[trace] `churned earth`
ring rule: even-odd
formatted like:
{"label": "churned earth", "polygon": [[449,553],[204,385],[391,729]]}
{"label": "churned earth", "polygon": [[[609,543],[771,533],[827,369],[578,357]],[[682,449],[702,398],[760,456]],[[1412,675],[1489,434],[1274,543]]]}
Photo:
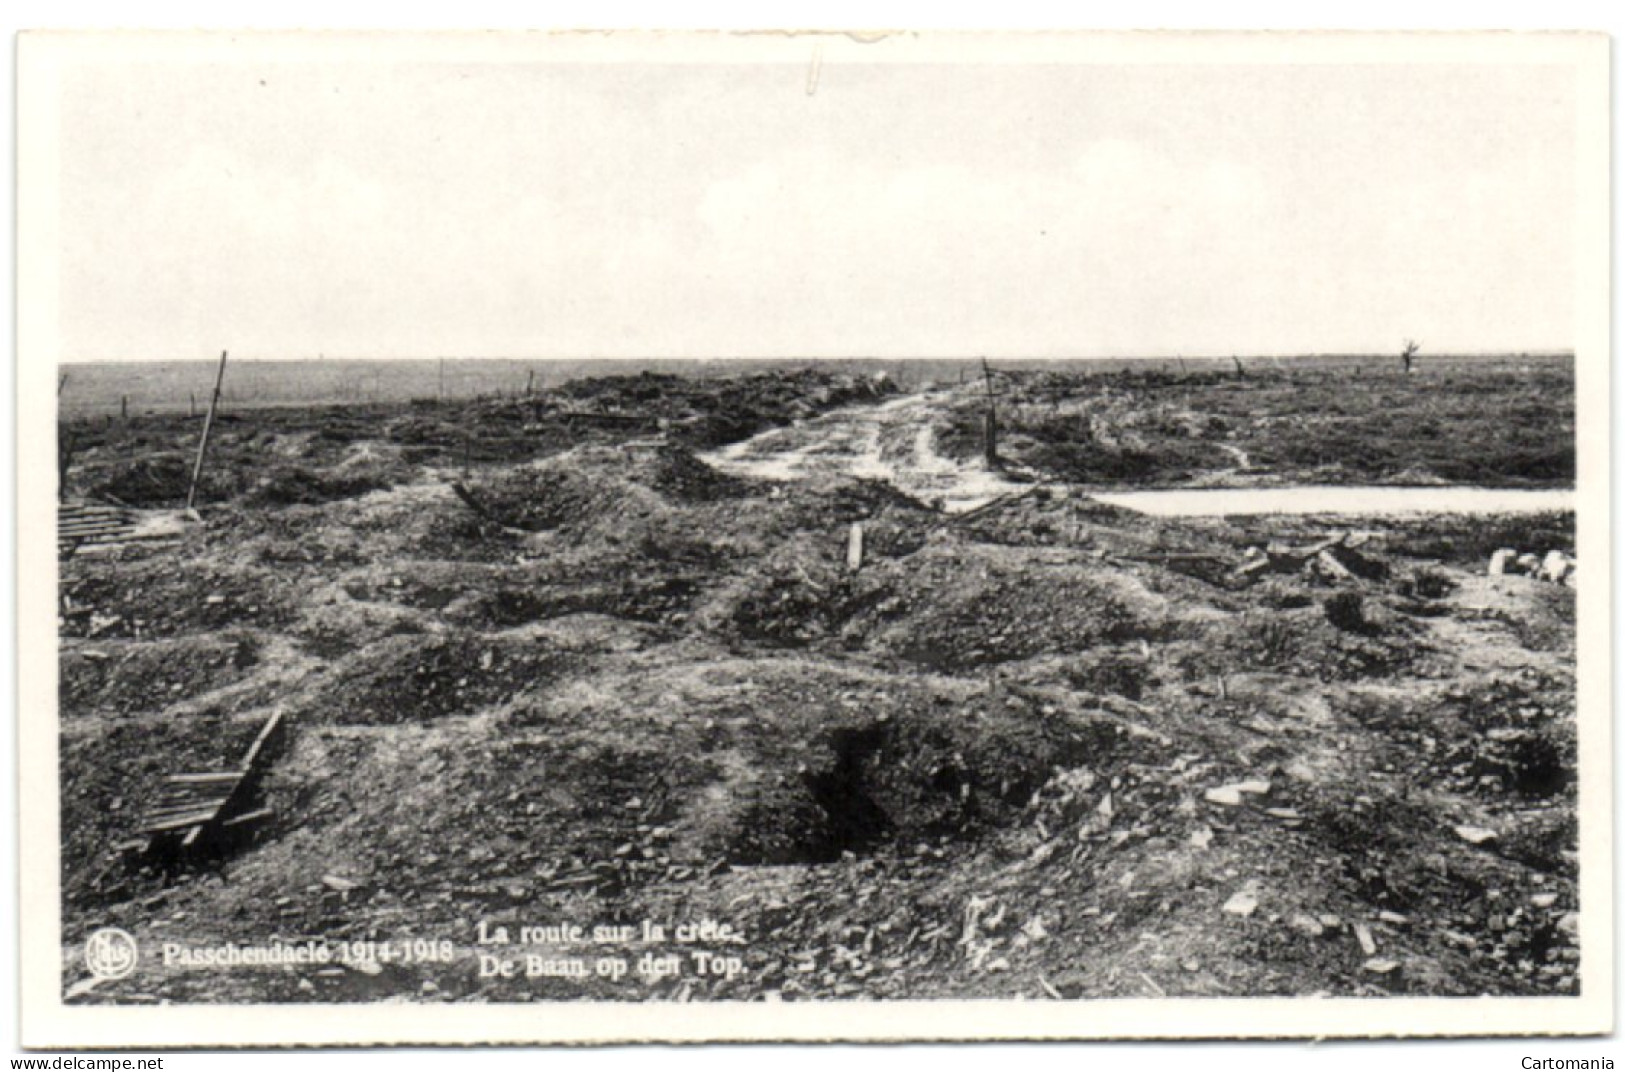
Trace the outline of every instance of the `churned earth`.
{"label": "churned earth", "polygon": [[[997,470],[953,446],[956,415],[975,401],[971,385],[891,398],[884,384],[806,376],[751,392],[729,380],[665,395],[634,376],[582,396],[437,407],[248,413],[223,426],[225,468],[180,540],[77,553],[63,562],[60,654],[64,985],[72,1000],[122,1002],[627,1000],[1221,995],[1570,994],[1578,991],[1574,587],[1484,570],[1494,548],[1573,551],[1573,515],[1156,517],[1102,503],[1032,451]],[[165,773],[226,769],[278,710],[289,727],[262,794],[275,816],[250,844],[221,857],[166,870],[124,850]],[[185,431],[84,429],[70,491],[173,507],[173,480],[128,447]],[[163,946],[392,942],[399,956],[212,971],[164,961]],[[144,959],[127,979],[89,980],[82,943],[104,925],[132,933]],[[1252,547],[1288,552],[1346,534],[1337,554],[1238,576]],[[535,956],[536,974],[482,972],[481,955]],[[627,959],[624,979],[590,970],[605,955]]]}

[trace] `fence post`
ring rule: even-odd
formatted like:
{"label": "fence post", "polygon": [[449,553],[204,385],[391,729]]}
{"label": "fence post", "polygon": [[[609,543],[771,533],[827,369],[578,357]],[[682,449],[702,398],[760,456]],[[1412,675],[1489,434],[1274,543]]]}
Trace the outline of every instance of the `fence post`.
{"label": "fence post", "polygon": [[203,428],[187,496],[186,509],[191,512],[194,507],[195,496],[203,465],[213,421],[220,396],[227,356],[227,351],[222,351],[213,392]]}

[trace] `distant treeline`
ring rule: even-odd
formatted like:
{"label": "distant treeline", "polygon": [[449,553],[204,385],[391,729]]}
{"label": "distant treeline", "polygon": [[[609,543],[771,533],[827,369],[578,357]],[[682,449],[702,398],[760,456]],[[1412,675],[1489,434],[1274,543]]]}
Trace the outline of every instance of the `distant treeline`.
{"label": "distant treeline", "polygon": [[[884,373],[905,388],[972,380],[981,375],[981,358],[930,358],[768,359],[498,359],[476,358],[229,360],[222,396],[223,404],[236,407],[403,402],[418,399],[515,396],[580,378],[648,372],[695,377],[726,377],[776,369],[814,368],[863,375]],[[185,411],[206,406],[212,388],[215,359],[70,363],[58,368],[66,377],[58,399],[61,413],[74,415]],[[998,371],[1040,370],[1107,374],[1118,371],[1210,372],[1234,368],[1237,357],[1051,358],[997,358],[988,363]],[[1239,357],[1245,367],[1259,371],[1303,367],[1399,368],[1398,353],[1382,355],[1309,355],[1298,357]],[[1424,354],[1418,368],[1466,362],[1573,360],[1570,354],[1443,355],[1431,358]]]}

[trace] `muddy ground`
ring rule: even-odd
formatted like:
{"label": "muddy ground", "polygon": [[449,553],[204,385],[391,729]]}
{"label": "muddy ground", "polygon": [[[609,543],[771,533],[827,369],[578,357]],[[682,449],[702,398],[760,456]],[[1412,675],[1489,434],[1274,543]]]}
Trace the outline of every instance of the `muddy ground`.
{"label": "muddy ground", "polygon": [[[1494,547],[1573,550],[1573,517],[1150,519],[1056,486],[951,516],[890,484],[830,471],[778,481],[720,471],[696,453],[843,404],[879,402],[888,384],[807,375],[694,384],[651,377],[595,382],[521,401],[235,414],[225,422],[203,516],[179,541],[75,555],[63,562],[60,673],[65,986],[82,1001],[499,1001],[587,997],[631,1000],[1219,995],[1565,994],[1577,991],[1574,588],[1483,571]],[[290,727],[262,794],[276,816],[248,846],[213,860],[166,870],[121,856],[164,773],[224,769],[276,710]],[[139,506],[176,503],[174,468],[198,422],[80,422],[69,490]],[[525,949],[547,963],[677,953],[680,971],[621,978],[481,975],[480,928],[583,924],[583,941],[548,933]],[[405,941],[406,955],[314,967],[205,970],[162,964],[162,944]],[[1363,532],[1350,575],[1315,567],[1238,580],[1248,547]],[[106,925],[136,936],[144,963],[130,978],[84,986],[83,938]],[[661,940],[591,939],[592,926],[665,924]],[[738,971],[702,971],[695,951],[737,959]],[[675,925],[709,920],[733,929],[678,938]],[[863,565],[847,567],[852,524],[864,526]],[[946,428],[970,400],[950,391],[940,418]]]}
{"label": "muddy ground", "polygon": [[[1574,380],[1572,357],[1438,358],[1419,363],[1408,375],[1397,365],[1331,367],[1245,358],[1238,370],[1205,366],[1201,371],[1127,370],[1106,374],[1056,373],[994,376],[1004,455],[1088,486],[1242,486],[1260,484],[1465,484],[1485,486],[1571,486],[1574,480]],[[945,418],[939,439],[945,453],[970,458],[981,450],[983,400],[968,394]]]}

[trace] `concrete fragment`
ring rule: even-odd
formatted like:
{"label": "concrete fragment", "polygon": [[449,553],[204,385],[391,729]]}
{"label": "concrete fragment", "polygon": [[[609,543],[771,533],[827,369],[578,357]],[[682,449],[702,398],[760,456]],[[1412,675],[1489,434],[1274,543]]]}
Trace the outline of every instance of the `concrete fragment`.
{"label": "concrete fragment", "polygon": [[1363,965],[1363,969],[1374,974],[1390,974],[1400,966],[1396,960],[1383,958],[1370,958]]}
{"label": "concrete fragment", "polygon": [[1503,548],[1495,551],[1490,558],[1487,573],[1491,576],[1505,575],[1509,571],[1509,567],[1515,562],[1518,553],[1515,549]]}
{"label": "concrete fragment", "polygon": [[1499,836],[1496,831],[1486,828],[1468,825],[1459,825],[1453,828],[1457,836],[1474,845],[1479,845],[1495,839]]}
{"label": "concrete fragment", "polygon": [[1541,564],[1541,559],[1533,553],[1527,553],[1519,556],[1516,561],[1517,572],[1531,576],[1537,575]]}
{"label": "concrete fragment", "polygon": [[1440,931],[1441,936],[1449,943],[1471,950],[1477,947],[1477,940],[1471,936],[1449,929]]}
{"label": "concrete fragment", "polygon": [[1322,936],[1327,928],[1313,916],[1305,913],[1296,913],[1288,921],[1290,928],[1310,938],[1318,938]]}
{"label": "concrete fragment", "polygon": [[1241,890],[1231,896],[1222,907],[1224,912],[1246,918],[1253,914],[1258,906],[1257,897],[1251,892],[1247,890]]}
{"label": "concrete fragment", "polygon": [[1237,806],[1241,804],[1245,794],[1264,795],[1270,793],[1271,785],[1267,780],[1255,779],[1209,789],[1204,792],[1204,798],[1210,802],[1227,806]]}
{"label": "concrete fragment", "polygon": [[1377,952],[1377,947],[1369,927],[1363,923],[1355,923],[1354,932],[1363,954],[1369,958]]}
{"label": "concrete fragment", "polygon": [[1539,573],[1540,578],[1553,583],[1561,583],[1566,577],[1572,566],[1573,560],[1561,550],[1550,550],[1542,561]]}

